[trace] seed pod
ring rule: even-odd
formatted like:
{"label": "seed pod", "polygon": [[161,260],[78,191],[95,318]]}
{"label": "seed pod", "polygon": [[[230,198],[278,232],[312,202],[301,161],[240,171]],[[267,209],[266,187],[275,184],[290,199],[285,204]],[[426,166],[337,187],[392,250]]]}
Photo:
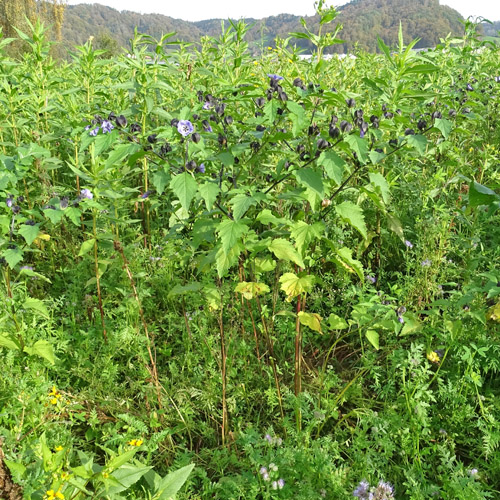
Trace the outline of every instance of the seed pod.
{"label": "seed pod", "polygon": [[221,116],[224,114],[226,106],[224,103],[220,103],[222,104],[218,104],[215,108],[215,112],[219,115]]}
{"label": "seed pod", "polygon": [[261,132],[266,130],[266,127],[260,124],[256,126],[256,131],[257,131]]}
{"label": "seed pod", "polygon": [[344,120],[340,122],[340,130],[344,133],[349,133],[352,129],[352,125],[348,122]]}
{"label": "seed pod", "polygon": [[421,131],[425,130],[427,126],[427,122],[425,120],[421,119],[420,121],[419,119],[417,126],[420,131]]}
{"label": "seed pod", "polygon": [[317,145],[317,150],[322,150],[328,148],[330,145],[330,143],[326,140],[323,138],[318,139],[316,146]]}
{"label": "seed pod", "polygon": [[394,114],[390,112],[385,112],[384,115],[384,117],[388,119],[392,119],[394,116]]}
{"label": "seed pod", "polygon": [[196,162],[193,159],[186,164],[186,168],[191,171],[195,169],[197,166]]}
{"label": "seed pod", "polygon": [[199,115],[197,114],[193,114],[192,116],[193,120],[197,120],[199,119]]}
{"label": "seed pod", "polygon": [[301,87],[303,84],[303,80],[302,82],[301,78],[298,77],[294,79],[293,84],[293,85],[297,87]]}
{"label": "seed pod", "polygon": [[379,117],[376,115],[371,115],[370,117],[370,121],[372,124],[376,122],[379,122]]}
{"label": "seed pod", "polygon": [[179,121],[177,118],[175,118],[171,120],[170,125],[175,128],[178,125]]}
{"label": "seed pod", "polygon": [[332,203],[330,199],[326,198],[327,199],[323,199],[321,205],[324,209],[325,208],[331,205],[331,203]]}
{"label": "seed pod", "polygon": [[280,116],[282,116],[284,112],[283,108],[278,108],[277,110],[277,114]]}
{"label": "seed pod", "polygon": [[331,126],[329,129],[329,136],[333,139],[335,139],[339,137],[340,133],[341,133],[339,128],[334,126]]}
{"label": "seed pod", "polygon": [[362,109],[359,109],[354,112],[354,117],[358,119],[362,119],[363,118],[363,114],[364,114]]}
{"label": "seed pod", "polygon": [[117,119],[115,118],[117,118],[115,113],[114,112],[110,112],[107,119],[109,121],[113,121]]}
{"label": "seed pod", "polygon": [[201,137],[199,133],[196,132],[191,135],[192,142],[193,141],[195,143],[199,143],[201,139]]}
{"label": "seed pod", "polygon": [[256,98],[255,101],[256,106],[260,108],[264,106],[266,99],[262,97],[258,97],[260,98]]}
{"label": "seed pod", "polygon": [[133,133],[140,133],[142,129],[141,125],[137,123],[133,123],[130,127],[130,132]]}
{"label": "seed pod", "polygon": [[390,140],[389,141],[389,145],[394,146],[392,147],[397,147],[398,145],[398,140],[396,139],[392,139]]}
{"label": "seed pod", "polygon": [[229,116],[225,116],[224,121],[226,125],[231,125],[233,123],[233,119],[232,116],[228,115]]}
{"label": "seed pod", "polygon": [[157,134],[152,134],[147,137],[147,141],[151,144],[153,144],[157,142]]}
{"label": "seed pod", "polygon": [[338,117],[336,115],[332,115],[330,122],[330,126],[331,126],[335,125],[338,121]]}
{"label": "seed pod", "polygon": [[219,134],[218,137],[218,143],[222,146],[224,147],[227,146],[227,138],[221,134]]}
{"label": "seed pod", "polygon": [[448,114],[450,118],[453,118],[457,116],[457,113],[455,109],[451,109]]}
{"label": "seed pod", "polygon": [[415,131],[414,130],[410,128],[406,128],[404,133],[406,137],[407,136],[410,135],[415,135]]}
{"label": "seed pod", "polygon": [[308,134],[309,136],[316,135],[319,133],[319,127],[316,125],[318,124],[313,123],[308,129]]}
{"label": "seed pod", "polygon": [[433,120],[434,119],[441,119],[442,117],[442,115],[440,111],[434,111],[431,116]]}
{"label": "seed pod", "polygon": [[346,99],[346,103],[349,108],[351,108],[355,107],[356,103],[356,101],[352,98],[348,98],[350,99]]}
{"label": "seed pod", "polygon": [[117,125],[118,126],[123,128],[124,127],[127,125],[127,120],[124,115],[121,115],[117,117],[115,121]]}
{"label": "seed pod", "polygon": [[305,146],[303,144],[299,144],[296,148],[296,152],[299,153],[303,153],[305,150]]}

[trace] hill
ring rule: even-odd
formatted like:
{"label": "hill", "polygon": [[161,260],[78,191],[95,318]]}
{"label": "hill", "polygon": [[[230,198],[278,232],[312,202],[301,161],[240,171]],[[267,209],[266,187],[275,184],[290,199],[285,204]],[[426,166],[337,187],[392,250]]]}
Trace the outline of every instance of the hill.
{"label": "hill", "polygon": [[[433,46],[450,33],[459,34],[463,31],[460,14],[451,8],[439,5],[439,0],[355,0],[339,8],[338,22],[343,25],[342,38],[347,42],[330,49],[339,52],[352,51],[356,46],[369,51],[377,51],[376,40],[378,35],[389,45],[396,45],[398,28],[401,21],[406,39],[420,38],[419,47]],[[63,37],[67,45],[82,44],[91,36],[96,37],[96,43],[111,43],[123,47],[127,46],[136,25],[140,32],[156,37],[169,32],[176,32],[178,40],[196,42],[204,35],[218,37],[221,30],[221,19],[206,20],[193,23],[158,14],[140,14],[128,11],[120,12],[112,8],[96,4],[82,4],[67,7],[63,28]],[[267,45],[271,45],[276,37],[286,38],[289,32],[302,30],[299,16],[283,14],[258,20],[254,19],[244,19],[251,26],[246,37],[255,52]],[[318,28],[319,20],[317,16],[305,17],[308,26],[314,30]],[[308,51],[312,48],[307,40],[296,40],[297,45]]]}

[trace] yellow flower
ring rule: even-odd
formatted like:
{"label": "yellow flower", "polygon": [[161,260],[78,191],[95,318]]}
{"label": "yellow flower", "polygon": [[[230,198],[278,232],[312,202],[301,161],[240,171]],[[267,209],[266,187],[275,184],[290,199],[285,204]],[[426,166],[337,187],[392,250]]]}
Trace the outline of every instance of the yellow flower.
{"label": "yellow flower", "polygon": [[268,51],[272,51],[273,49],[273,48],[269,46],[267,47]]}
{"label": "yellow flower", "polygon": [[54,385],[51,392],[50,391],[49,395],[54,396],[55,396],[59,393],[58,392],[55,385]]}
{"label": "yellow flower", "polygon": [[254,65],[258,65],[259,64],[258,61],[255,60],[253,63]]}
{"label": "yellow flower", "polygon": [[67,471],[61,473],[61,479],[64,481],[68,480],[70,476],[69,472],[65,472]]}
{"label": "yellow flower", "polygon": [[105,472],[102,473],[103,478],[105,478],[105,479],[109,477],[109,473]]}
{"label": "yellow flower", "polygon": [[127,443],[132,446],[136,446],[138,447],[142,445],[143,444],[143,440],[139,439],[133,439]]}
{"label": "yellow flower", "polygon": [[54,492],[54,490],[48,490],[47,492],[46,490],[47,500],[65,499],[63,498],[65,498],[63,494],[62,494],[59,489],[57,492]]}
{"label": "yellow flower", "polygon": [[57,446],[55,449],[56,452],[59,452],[63,450],[63,447],[61,446]]}
{"label": "yellow flower", "polygon": [[430,362],[435,363],[439,363],[440,359],[439,355],[434,351],[432,351],[427,354],[427,358]]}

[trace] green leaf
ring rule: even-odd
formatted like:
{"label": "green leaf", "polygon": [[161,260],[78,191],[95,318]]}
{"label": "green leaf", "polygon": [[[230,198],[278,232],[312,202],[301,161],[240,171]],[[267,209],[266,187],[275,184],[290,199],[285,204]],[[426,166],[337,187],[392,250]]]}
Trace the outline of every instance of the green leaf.
{"label": "green leaf", "polygon": [[94,248],[94,245],[96,241],[93,237],[91,239],[84,241],[81,246],[80,250],[78,254],[79,257],[84,255]]}
{"label": "green leaf", "polygon": [[321,326],[322,317],[315,313],[311,313],[300,311],[298,314],[300,324],[307,326],[313,330],[317,332],[322,333]]}
{"label": "green leaf", "polygon": [[469,187],[469,206],[476,207],[482,205],[491,205],[494,201],[500,200],[500,195],[496,194],[494,191],[489,188],[474,181]]}
{"label": "green leaf", "polygon": [[257,221],[264,225],[271,224],[275,225],[286,224],[287,220],[284,218],[279,218],[273,215],[271,211],[269,209],[265,209],[261,211],[257,217]]}
{"label": "green leaf", "polygon": [[222,246],[219,249],[216,254],[216,264],[218,275],[221,278],[225,276],[231,267],[237,264],[239,256],[243,250],[241,243],[236,243],[230,248],[226,252]]}
{"label": "green leaf", "polygon": [[4,250],[3,256],[11,269],[12,269],[21,261],[23,257],[23,253],[21,249],[17,247],[16,248]]}
{"label": "green leaf", "polygon": [[46,209],[42,211],[44,214],[54,225],[60,222],[64,215],[64,211],[62,210]]}
{"label": "green leaf", "polygon": [[294,175],[299,183],[303,186],[311,190],[317,194],[320,198],[324,198],[324,190],[323,181],[321,175],[316,171],[310,168],[302,168],[295,171]]}
{"label": "green leaf", "polygon": [[223,252],[227,254],[234,246],[243,235],[248,232],[249,227],[245,224],[237,221],[226,219],[219,224],[217,231],[222,244],[222,248]]}
{"label": "green leaf", "polygon": [[269,250],[279,259],[293,262],[299,266],[304,269],[305,265],[302,259],[296,250],[290,242],[284,239],[279,238],[273,240],[269,246]]}
{"label": "green leaf", "polygon": [[250,300],[257,296],[267,293],[269,293],[270,289],[266,284],[254,282],[249,282],[243,281],[239,283],[235,288],[235,292],[242,294],[245,299]]}
{"label": "green leaf", "polygon": [[251,206],[256,205],[257,201],[252,197],[245,194],[241,193],[232,198],[229,203],[233,206],[232,212],[233,216],[236,221],[242,218]]}
{"label": "green leaf", "polygon": [[307,126],[307,122],[304,108],[297,103],[293,101],[287,101],[287,107],[290,112],[290,118],[292,122],[292,131],[293,137],[297,137]]}
{"label": "green leaf", "polygon": [[113,131],[105,134],[99,133],[96,138],[94,144],[94,154],[96,158],[104,151],[108,149],[113,143],[118,136],[117,130],[113,130]]}
{"label": "green leaf", "polygon": [[174,176],[170,182],[170,187],[179,200],[182,206],[186,210],[188,210],[191,202],[196,193],[198,188],[198,184],[191,174],[184,172],[175,176]]}
{"label": "green leaf", "polygon": [[128,450],[113,458],[106,464],[106,468],[111,471],[115,470],[119,468],[127,462],[133,457],[140,447],[135,447],[132,449]]}
{"label": "green leaf", "polygon": [[312,225],[307,224],[303,221],[299,221],[291,225],[291,236],[295,241],[298,250],[301,255],[304,256],[308,245],[315,239],[320,238],[325,229],[325,225],[321,222],[318,222]]}
{"label": "green leaf", "polygon": [[129,156],[135,153],[140,149],[140,145],[133,143],[129,143],[127,144],[120,144],[115,147],[110,153],[106,161],[105,168],[108,169],[114,166],[121,162],[124,158]]}
{"label": "green leaf", "polygon": [[148,466],[128,464],[126,463],[112,473],[112,477],[119,483],[111,486],[107,490],[107,495],[114,495],[127,489],[134,484],[153,467]]}
{"label": "green leaf", "polygon": [[74,225],[79,226],[81,223],[80,219],[82,212],[78,209],[75,207],[69,207],[64,211],[64,215],[69,218]]}
{"label": "green leaf", "polygon": [[4,462],[7,466],[14,477],[14,479],[20,480],[22,477],[26,471],[26,467],[21,463],[19,463],[11,461],[4,459]]}
{"label": "green leaf", "polygon": [[336,249],[336,255],[333,256],[333,260],[340,266],[350,272],[357,274],[361,281],[364,279],[362,263],[352,258],[352,250],[346,247],[340,249]]}
{"label": "green leaf", "polygon": [[194,463],[170,473],[164,477],[154,494],[153,500],[173,500],[178,492],[184,484],[194,468]]}
{"label": "green leaf", "polygon": [[377,331],[370,329],[366,331],[365,335],[368,340],[373,346],[376,350],[379,350],[379,335]]}
{"label": "green leaf", "polygon": [[30,244],[35,240],[38,235],[40,231],[39,227],[39,223],[32,226],[30,225],[24,224],[19,228],[18,232],[21,236],[22,235],[28,245],[32,245]]}
{"label": "green leaf", "polygon": [[47,360],[51,365],[55,365],[55,357],[52,345],[48,341],[44,340],[38,340],[33,346],[24,348],[24,352],[28,353],[30,355],[35,355],[43,358]]}
{"label": "green leaf", "polygon": [[390,190],[389,185],[387,181],[383,175],[377,172],[376,173],[370,172],[369,177],[371,185],[374,187],[375,191],[381,195],[383,200],[386,205],[390,203]]}
{"label": "green leaf", "polygon": [[154,173],[152,180],[152,183],[156,190],[159,195],[163,194],[164,191],[170,180],[170,175],[162,169],[161,169]]}
{"label": "green leaf", "polygon": [[328,320],[330,329],[339,330],[348,328],[348,324],[347,323],[344,319],[337,315],[333,313],[330,313]]}
{"label": "green leaf", "polygon": [[293,298],[305,293],[309,293],[314,285],[315,277],[312,275],[306,275],[302,273],[299,275],[292,273],[285,273],[280,277],[281,288],[287,295],[287,301],[290,302]]}
{"label": "green leaf", "polygon": [[444,138],[447,139],[452,129],[452,122],[446,119],[442,118],[443,119],[436,118],[434,123],[434,127],[435,127],[439,130],[440,130]]}
{"label": "green leaf", "polygon": [[354,228],[366,239],[367,237],[367,229],[365,224],[363,211],[361,207],[349,201],[345,201],[335,207],[335,209],[340,218],[346,222]]}
{"label": "green leaf", "polygon": [[37,312],[41,315],[46,318],[49,318],[49,314],[47,309],[43,301],[38,299],[32,298],[28,298],[23,302],[23,307],[26,309],[30,309]]}
{"label": "green leaf", "polygon": [[199,186],[199,191],[205,203],[207,210],[211,210],[215,202],[220,191],[219,187],[216,183],[210,182],[205,182]]}
{"label": "green leaf", "polygon": [[21,348],[20,344],[17,339],[13,336],[9,334],[5,333],[0,333],[0,347],[4,347],[9,349],[20,350]]}
{"label": "green leaf", "polygon": [[203,285],[202,284],[197,282],[193,282],[186,285],[175,285],[168,294],[168,298],[179,295],[184,295],[190,293],[198,292],[202,289]]}
{"label": "green leaf", "polygon": [[270,256],[269,256],[261,258],[262,257],[256,257],[254,260],[255,273],[260,274],[264,272],[268,272],[273,271],[276,267],[276,261]]}
{"label": "green leaf", "polygon": [[350,146],[352,151],[356,154],[358,159],[361,164],[366,164],[368,157],[368,145],[366,139],[360,137],[354,134],[350,134],[345,138],[345,142]]}
{"label": "green leaf", "polygon": [[412,135],[406,136],[406,138],[408,145],[412,147],[417,150],[417,151],[420,155],[424,155],[426,151],[427,145],[427,139],[425,136],[418,134],[414,134],[416,135]]}
{"label": "green leaf", "polygon": [[333,151],[323,151],[318,160],[318,164],[323,166],[326,174],[330,179],[334,180],[337,185],[341,185],[345,166],[345,161]]}

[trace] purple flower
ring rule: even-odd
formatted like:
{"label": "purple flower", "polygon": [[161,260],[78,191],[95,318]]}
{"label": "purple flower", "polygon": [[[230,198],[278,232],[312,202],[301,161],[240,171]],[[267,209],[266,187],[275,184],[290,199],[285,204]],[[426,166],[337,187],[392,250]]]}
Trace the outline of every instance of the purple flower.
{"label": "purple flower", "polygon": [[82,189],[80,194],[80,198],[83,199],[93,199],[93,195],[89,189]]}
{"label": "purple flower", "polygon": [[141,197],[142,199],[146,199],[154,192],[151,190],[146,191],[143,195],[142,193]]}
{"label": "purple flower", "polygon": [[202,122],[203,128],[206,132],[212,132],[213,130],[211,126],[207,120],[203,120]]}
{"label": "purple flower", "polygon": [[380,481],[378,485],[375,489],[373,493],[373,499],[380,500],[389,500],[394,498],[393,495],[393,488],[391,484],[383,481]]}
{"label": "purple flower", "polygon": [[267,74],[267,75],[271,80],[278,81],[283,80],[283,77],[279,75],[275,74]]}
{"label": "purple flower", "polygon": [[273,481],[272,484],[272,489],[276,490],[278,489],[278,485],[277,481]]}
{"label": "purple flower", "polygon": [[376,277],[369,275],[366,276],[367,281],[368,281],[373,284],[375,284],[377,280],[376,281]]}
{"label": "purple flower", "polygon": [[413,249],[413,245],[409,240],[405,240],[405,242],[404,242],[406,246],[407,247],[411,249],[412,247]]}
{"label": "purple flower", "polygon": [[6,199],[6,203],[7,207],[11,208],[13,205],[13,199],[12,195]]}
{"label": "purple flower", "polygon": [[178,132],[184,137],[186,137],[191,134],[194,130],[194,128],[192,124],[189,120],[180,120],[178,124],[177,125]]}
{"label": "purple flower", "polygon": [[103,133],[107,133],[111,132],[114,128],[113,124],[109,121],[108,120],[104,120],[101,127],[103,132]]}
{"label": "purple flower", "polygon": [[91,136],[94,136],[94,138],[97,134],[99,129],[99,127],[98,127],[94,129],[89,132],[90,137]]}
{"label": "purple flower", "polygon": [[263,475],[267,474],[268,472],[267,468],[265,467],[261,467],[259,471],[260,474]]}
{"label": "purple flower", "polygon": [[353,496],[357,497],[362,500],[368,500],[369,496],[369,490],[370,486],[368,482],[364,480],[359,483],[358,487],[354,490],[353,495]]}
{"label": "purple flower", "polygon": [[20,270],[21,269],[22,270],[26,270],[33,271],[33,267],[31,266],[30,266],[24,265],[26,266],[21,266]]}
{"label": "purple flower", "polygon": [[285,483],[285,482],[281,477],[277,482],[278,488],[281,489],[284,487]]}
{"label": "purple flower", "polygon": [[205,173],[205,167],[204,163],[202,163],[196,168],[197,172],[201,173]]}
{"label": "purple flower", "polygon": [[207,110],[211,109],[212,106],[210,102],[209,103],[208,101],[203,104],[203,109],[205,110]]}
{"label": "purple flower", "polygon": [[272,436],[271,438],[270,434],[266,434],[264,437],[264,439],[270,443],[272,442]]}
{"label": "purple flower", "polygon": [[270,480],[269,474],[267,473],[265,473],[261,476],[263,476],[263,480],[267,482],[268,481]]}
{"label": "purple flower", "polygon": [[500,83],[500,76],[496,76],[495,78],[495,82]]}
{"label": "purple flower", "polygon": [[469,476],[475,478],[473,477],[477,477],[478,473],[478,469],[477,468],[473,468],[468,471]]}
{"label": "purple flower", "polygon": [[425,260],[421,262],[421,266],[423,267],[427,267],[431,266],[432,263],[430,259],[425,259]]}

